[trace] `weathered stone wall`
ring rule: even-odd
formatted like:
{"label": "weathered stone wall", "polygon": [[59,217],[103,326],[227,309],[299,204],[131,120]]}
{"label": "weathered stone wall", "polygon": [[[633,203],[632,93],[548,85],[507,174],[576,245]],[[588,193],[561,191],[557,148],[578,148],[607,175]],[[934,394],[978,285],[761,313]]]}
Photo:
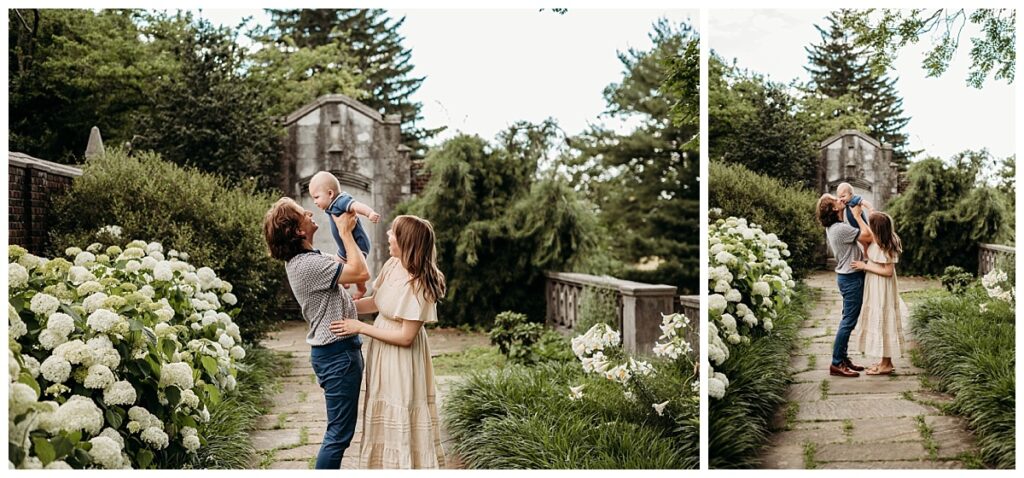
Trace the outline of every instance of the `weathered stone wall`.
{"label": "weathered stone wall", "polygon": [[9,207],[9,244],[20,245],[35,254],[43,254],[49,243],[49,226],[52,222],[51,207],[53,197],[64,192],[71,184],[72,180],[82,174],[79,168],[50,162],[29,156],[22,153],[9,152],[9,180],[8,185]]}
{"label": "weathered stone wall", "polygon": [[892,162],[892,147],[855,130],[842,130],[837,134],[823,141],[820,146],[818,190],[822,193],[835,193],[837,185],[846,181],[853,186],[855,194],[860,195],[872,202],[876,209],[883,210],[891,199],[897,194],[898,182],[897,172]]}
{"label": "weathered stone wall", "polygon": [[325,215],[316,207],[308,193],[309,180],[318,171],[329,171],[338,178],[343,190],[380,213],[384,220],[375,225],[364,218],[359,218],[370,237],[372,246],[368,260],[371,272],[375,274],[389,257],[386,234],[389,225],[386,221],[393,213],[395,207],[412,194],[411,149],[401,145],[400,120],[398,116],[383,116],[376,111],[345,95],[325,95],[288,116],[285,121],[288,136],[282,168],[281,188],[305,208],[315,212],[320,229],[314,239],[314,246],[325,252],[337,251]]}

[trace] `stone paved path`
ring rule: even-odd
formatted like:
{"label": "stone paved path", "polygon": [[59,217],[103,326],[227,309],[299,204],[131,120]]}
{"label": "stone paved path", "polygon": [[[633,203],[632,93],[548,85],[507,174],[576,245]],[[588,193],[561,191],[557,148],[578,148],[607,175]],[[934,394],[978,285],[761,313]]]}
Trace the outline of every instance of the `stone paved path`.
{"label": "stone paved path", "polygon": [[[272,398],[273,405],[269,413],[261,418],[257,430],[252,435],[253,444],[260,453],[259,462],[252,464],[253,468],[288,469],[312,469],[325,429],[325,407],[322,390],[317,383],[310,364],[309,347],[305,342],[307,327],[302,321],[289,321],[262,344],[270,349],[290,353],[289,363],[292,369],[282,378],[282,388]],[[489,344],[486,334],[465,333],[450,329],[433,329],[428,331],[432,356],[462,351],[471,346]],[[342,469],[357,468],[361,425],[361,419],[357,422],[355,436],[342,461]],[[439,412],[447,391],[459,376],[436,376],[437,395]],[[462,468],[458,458],[449,451],[447,432],[442,427],[442,439],[445,444],[450,468]],[[360,398],[360,419],[362,414],[362,402]],[[365,393],[365,385],[360,393]]]}
{"label": "stone paved path", "polygon": [[[828,372],[834,335],[841,317],[842,302],[832,272],[817,272],[805,280],[808,285],[821,290],[820,298],[807,321],[801,325],[797,347],[790,364],[796,373],[787,395],[788,402],[776,417],[775,428],[779,431],[771,437],[762,458],[763,468],[890,469],[919,468],[964,468],[963,463],[955,457],[976,447],[963,419],[943,415],[933,404],[949,401],[949,397],[922,388],[919,375],[925,372],[911,365],[909,351],[904,351],[904,358],[893,358],[897,374],[889,376],[832,377]],[[942,286],[936,281],[917,278],[900,278],[901,292]],[[879,361],[878,357],[861,357],[850,352],[855,363],[865,366]],[[910,324],[905,321],[903,327],[907,349],[915,347],[910,332]]]}

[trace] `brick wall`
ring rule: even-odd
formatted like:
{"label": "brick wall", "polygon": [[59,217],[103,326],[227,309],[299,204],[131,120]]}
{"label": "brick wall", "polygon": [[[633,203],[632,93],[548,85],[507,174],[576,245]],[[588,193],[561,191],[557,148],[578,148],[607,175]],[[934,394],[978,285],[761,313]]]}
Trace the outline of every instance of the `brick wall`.
{"label": "brick wall", "polygon": [[430,178],[430,175],[425,166],[425,160],[421,159],[411,161],[410,166],[411,180],[410,184],[411,188],[411,194],[414,196],[420,196],[425,189]]}
{"label": "brick wall", "polygon": [[9,244],[16,244],[24,247],[34,254],[43,254],[48,244],[49,236],[49,226],[52,222],[51,211],[52,199],[66,190],[71,184],[72,180],[82,174],[79,168],[50,162],[19,153],[9,152],[9,181],[8,185],[9,203]]}

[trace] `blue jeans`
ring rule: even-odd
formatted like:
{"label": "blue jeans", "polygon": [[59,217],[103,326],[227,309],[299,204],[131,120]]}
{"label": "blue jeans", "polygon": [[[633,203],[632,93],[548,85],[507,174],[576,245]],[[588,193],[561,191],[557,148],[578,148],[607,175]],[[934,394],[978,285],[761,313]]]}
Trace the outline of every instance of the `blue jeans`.
{"label": "blue jeans", "polygon": [[843,301],[842,318],[837,331],[833,347],[832,365],[839,366],[847,357],[848,343],[852,332],[857,324],[862,305],[865,275],[863,271],[846,274],[837,274],[837,282]]}
{"label": "blue jeans", "polygon": [[316,461],[316,469],[340,469],[343,454],[352,441],[358,413],[358,402],[363,369],[363,358],[361,352],[361,339],[357,336],[322,346],[313,346],[311,352],[311,364],[320,385],[324,389],[326,401],[327,423],[326,431]]}

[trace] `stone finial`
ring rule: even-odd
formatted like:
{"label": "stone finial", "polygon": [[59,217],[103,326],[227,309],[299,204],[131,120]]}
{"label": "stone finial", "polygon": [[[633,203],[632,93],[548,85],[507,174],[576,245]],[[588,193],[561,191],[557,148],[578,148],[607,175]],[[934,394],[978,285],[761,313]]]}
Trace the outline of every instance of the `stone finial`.
{"label": "stone finial", "polygon": [[89,159],[95,156],[103,156],[105,152],[99,128],[94,125],[91,130],[87,146],[85,152],[85,158]]}

